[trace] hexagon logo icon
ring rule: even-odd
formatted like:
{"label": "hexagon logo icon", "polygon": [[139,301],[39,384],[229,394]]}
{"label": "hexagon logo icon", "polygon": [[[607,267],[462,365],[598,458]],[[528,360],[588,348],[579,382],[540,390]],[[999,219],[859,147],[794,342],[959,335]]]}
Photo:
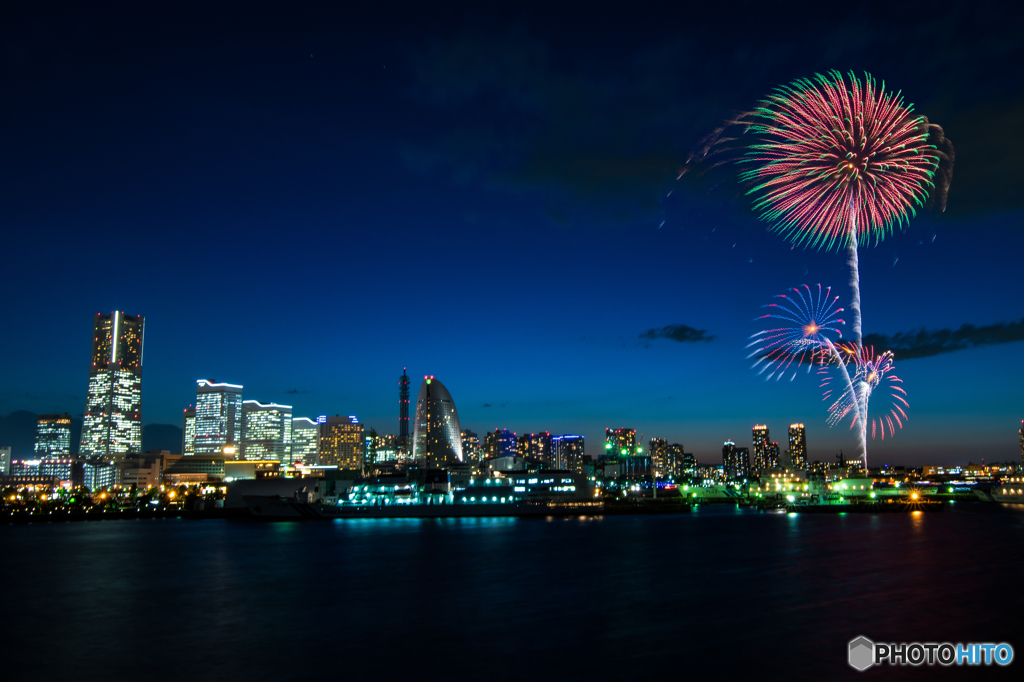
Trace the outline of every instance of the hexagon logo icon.
{"label": "hexagon logo icon", "polygon": [[859,671],[863,671],[873,665],[874,651],[874,643],[865,637],[861,636],[849,642],[848,655],[848,659],[849,665]]}

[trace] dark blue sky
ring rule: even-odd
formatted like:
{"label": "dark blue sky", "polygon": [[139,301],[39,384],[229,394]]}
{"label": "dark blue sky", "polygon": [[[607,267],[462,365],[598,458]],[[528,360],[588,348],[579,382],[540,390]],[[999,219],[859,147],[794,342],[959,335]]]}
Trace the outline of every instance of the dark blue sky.
{"label": "dark blue sky", "polygon": [[[428,7],[379,2],[375,9],[296,4],[271,9],[139,2],[90,10],[27,2],[6,4],[0,19],[0,218],[4,249],[1,415],[15,410],[83,412],[92,314],[116,309],[146,316],[143,421],[178,424],[199,377],[243,383],[246,398],[293,404],[297,415],[355,414],[381,432],[397,431],[397,375],[436,375],[452,390],[465,428],[585,433],[595,452],[605,426],[625,426],[680,442],[704,461],[718,460],[726,437],[749,446],[751,425],[766,422],[780,442],[790,422],[805,422],[812,459],[855,450],[846,427],[828,428],[815,375],[767,385],[750,370],[744,347],[762,305],[790,286],[823,283],[848,296],[844,256],[793,249],[753,217],[734,182],[675,180],[700,136],[780,83],[832,68],[872,71],[944,128],[958,154],[946,213],[919,215],[906,231],[861,254],[865,333],[889,334],[1019,322],[1024,316],[1020,263],[1024,194],[1018,160],[1024,156],[1021,22],[1009,4],[972,2],[893,8],[893,2],[830,13],[789,3],[665,10],[634,4],[609,13],[590,4]],[[910,421],[894,440],[869,446],[871,462],[945,462],[1015,458],[1024,402],[1020,328],[1005,324],[982,334],[987,344],[896,361],[911,402]],[[640,334],[677,323],[706,331],[711,341],[646,340]]]}

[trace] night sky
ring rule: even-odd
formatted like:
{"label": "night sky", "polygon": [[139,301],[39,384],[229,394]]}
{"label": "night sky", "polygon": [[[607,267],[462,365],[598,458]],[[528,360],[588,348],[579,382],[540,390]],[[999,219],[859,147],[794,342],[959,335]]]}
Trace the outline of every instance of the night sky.
{"label": "night sky", "polygon": [[896,438],[869,444],[869,463],[945,463],[1016,458],[1024,401],[1023,323],[1024,97],[1022,25],[1014,3],[801,6],[789,2],[672,4],[668,10],[629,2],[610,12],[593,3],[491,6],[376,3],[281,4],[272,9],[164,2],[69,8],[37,2],[6,2],[0,13],[0,229],[3,259],[0,412],[84,412],[92,314],[116,310],[146,315],[143,422],[179,424],[200,377],[245,384],[244,398],[292,404],[296,415],[353,414],[380,432],[397,432],[397,378],[407,366],[415,392],[424,374],[436,375],[453,393],[464,428],[585,434],[595,455],[605,427],[625,427],[683,444],[702,461],[719,461],[725,438],[750,446],[752,424],[766,422],[780,443],[790,422],[805,422],[812,460],[856,451],[854,434],[844,426],[829,429],[816,375],[767,384],[752,371],[744,349],[762,304],[793,285],[833,285],[848,304],[845,255],[795,249],[757,220],[737,183],[678,172],[706,133],[781,83],[830,69],[871,71],[944,129],[957,151],[946,213],[920,212],[906,231],[860,253],[865,335],[926,334],[898,339],[896,370],[909,392],[910,420]]}

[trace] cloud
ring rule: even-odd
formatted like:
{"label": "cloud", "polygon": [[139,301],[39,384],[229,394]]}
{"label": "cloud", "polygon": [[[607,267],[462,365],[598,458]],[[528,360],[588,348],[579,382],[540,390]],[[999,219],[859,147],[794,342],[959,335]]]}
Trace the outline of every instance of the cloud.
{"label": "cloud", "polygon": [[1024,340],[1024,318],[1017,322],[999,323],[977,327],[970,324],[964,324],[958,329],[945,329],[930,331],[923,328],[891,335],[875,334],[866,335],[863,340],[865,345],[872,345],[878,350],[891,350],[898,361],[932,356],[980,346],[994,345]]}
{"label": "cloud", "polygon": [[652,328],[640,334],[637,338],[650,340],[663,338],[682,343],[693,342],[709,342],[716,338],[715,335],[708,334],[706,330],[692,328],[684,324],[673,324],[660,328]]}
{"label": "cloud", "polygon": [[307,390],[292,389],[287,391],[287,395],[307,394],[312,392]]}
{"label": "cloud", "polygon": [[492,405],[488,403],[486,403],[482,405],[484,406],[482,407],[491,407]]}

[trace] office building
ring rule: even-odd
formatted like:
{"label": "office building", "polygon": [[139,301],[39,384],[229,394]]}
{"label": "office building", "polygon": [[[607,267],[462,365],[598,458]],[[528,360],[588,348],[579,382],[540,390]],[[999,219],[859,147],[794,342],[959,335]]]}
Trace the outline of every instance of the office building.
{"label": "office building", "polygon": [[678,444],[669,445],[670,455],[675,461],[676,471],[675,476],[695,476],[697,471],[698,464],[693,453],[685,453],[682,445]]}
{"label": "office building", "polygon": [[757,475],[763,472],[768,472],[771,468],[768,461],[770,440],[769,442],[769,428],[765,425],[755,425],[752,430],[753,438],[753,473]]}
{"label": "office building", "polygon": [[401,461],[405,461],[408,457],[410,451],[409,432],[410,379],[406,373],[406,368],[403,368],[403,372],[399,382],[399,426],[398,441],[397,445]]}
{"label": "office building", "polygon": [[605,448],[606,454],[617,457],[632,456],[638,454],[635,429],[620,428],[618,429],[606,429],[606,437]]}
{"label": "office building", "polygon": [[736,447],[734,442],[730,441],[726,441],[723,446],[723,474],[726,480],[733,480],[746,479],[750,477],[750,458],[749,449],[744,447]]}
{"label": "office building", "polygon": [[463,456],[464,461],[471,462],[480,462],[482,457],[481,443],[479,437],[475,432],[468,430],[461,430],[461,437]]}
{"label": "office building", "polygon": [[225,455],[232,459],[237,455],[243,429],[242,415],[242,386],[205,380],[198,380],[197,384],[194,455]]}
{"label": "office building", "polygon": [[660,438],[650,438],[648,444],[648,454],[651,458],[652,462],[652,466],[657,476],[669,476],[669,449],[667,440]]}
{"label": "office building", "polygon": [[100,489],[112,486],[117,483],[117,477],[119,469],[117,464],[95,460],[82,463],[82,484],[91,491],[94,492]]}
{"label": "office building", "polygon": [[379,464],[392,463],[397,463],[398,459],[398,444],[399,436],[395,434],[379,434],[374,436],[374,463]]}
{"label": "office building", "polygon": [[572,471],[578,473],[583,473],[585,437],[581,435],[565,434],[567,435],[551,436],[551,458],[550,467],[555,470]]}
{"label": "office building", "polygon": [[55,458],[69,458],[71,454],[71,414],[49,414],[39,415],[37,419],[35,447],[35,455],[36,459]]}
{"label": "office building", "polygon": [[241,450],[240,459],[247,460],[288,462],[292,431],[292,407],[273,403],[264,404],[254,400],[244,400],[242,404],[242,414],[243,430],[240,444]]}
{"label": "office building", "polygon": [[109,315],[98,314],[94,315],[91,361],[79,455],[85,458],[123,459],[127,454],[141,452],[142,442],[141,397],[141,379],[143,358],[144,318],[115,311]]}
{"label": "office building", "polygon": [[191,406],[183,411],[183,432],[182,455],[194,455],[194,450],[196,415],[196,409]]}
{"label": "office building", "polygon": [[316,421],[304,417],[292,418],[292,426],[290,456],[288,464],[300,463],[314,465],[318,463],[320,426]]}
{"label": "office building", "polygon": [[6,476],[10,475],[11,469],[11,456],[12,446],[5,446],[0,448],[0,475]]}
{"label": "office building", "polygon": [[425,376],[418,393],[413,432],[413,451],[412,456],[415,461],[428,469],[445,467],[462,461],[461,429],[455,404],[450,393],[440,381],[431,375]]}
{"label": "office building", "polygon": [[320,425],[318,464],[322,466],[336,466],[341,470],[353,473],[363,472],[365,447],[364,428],[355,416],[345,417],[336,415],[327,417]]}
{"label": "office building", "polygon": [[789,439],[789,450],[790,466],[796,470],[805,470],[807,466],[806,432],[803,424],[791,424],[788,431]]}
{"label": "office building", "polygon": [[72,481],[76,461],[67,456],[63,458],[46,458],[39,461],[38,469],[39,475],[44,476],[51,477],[68,482]]}
{"label": "office building", "polygon": [[1019,431],[1019,438],[1021,453],[1021,458],[1022,466],[1024,466],[1024,420],[1022,420],[1022,425]]}

